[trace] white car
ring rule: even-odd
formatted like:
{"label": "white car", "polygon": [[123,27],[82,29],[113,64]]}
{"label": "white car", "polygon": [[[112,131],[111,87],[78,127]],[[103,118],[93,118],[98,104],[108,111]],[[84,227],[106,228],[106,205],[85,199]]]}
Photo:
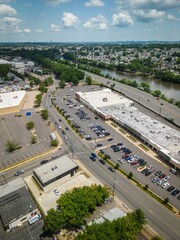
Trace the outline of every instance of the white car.
{"label": "white car", "polygon": [[53,191],[56,196],[58,196],[60,193],[60,191],[56,188],[54,188]]}
{"label": "white car", "polygon": [[165,188],[166,188],[170,186],[171,185],[167,182],[166,182],[160,187]]}
{"label": "white car", "polygon": [[167,177],[163,177],[165,178],[162,180],[167,181],[170,179],[170,176],[165,176]]}
{"label": "white car", "polygon": [[122,159],[118,159],[118,160],[122,165],[124,162],[124,160]]}
{"label": "white car", "polygon": [[159,186],[163,184],[163,180],[159,180],[157,183],[158,186],[159,184]]}
{"label": "white car", "polygon": [[62,126],[58,125],[58,128],[61,129],[61,127]]}
{"label": "white car", "polygon": [[152,179],[152,182],[155,183],[157,182],[158,178],[156,177]]}

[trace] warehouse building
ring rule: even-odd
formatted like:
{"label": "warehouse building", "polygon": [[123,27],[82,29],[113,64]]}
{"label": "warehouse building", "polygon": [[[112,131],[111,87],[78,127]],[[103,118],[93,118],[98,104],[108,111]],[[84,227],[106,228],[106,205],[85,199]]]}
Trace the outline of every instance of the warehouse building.
{"label": "warehouse building", "polygon": [[0,96],[0,115],[7,114],[20,111],[27,99],[27,95],[26,91],[15,91],[13,92],[1,93]]}
{"label": "warehouse building", "polygon": [[11,230],[14,228],[19,227],[24,223],[29,220],[34,216],[39,213],[39,212],[36,205],[28,191],[25,183],[22,178],[18,178],[5,184],[0,186],[0,218],[5,231]]}
{"label": "warehouse building", "polygon": [[139,111],[134,105],[132,101],[120,95],[114,93],[109,89],[104,89],[99,91],[80,93],[82,92],[76,92],[76,98],[103,119],[106,120],[111,120],[115,123],[129,132],[152,149],[158,153],[159,157],[178,170],[180,170],[180,132],[166,125]]}
{"label": "warehouse building", "polygon": [[34,178],[40,187],[43,191],[46,191],[46,186],[48,186],[48,187],[56,181],[58,180],[62,180],[57,182],[61,183],[61,184],[69,180],[76,172],[78,168],[78,165],[66,155],[63,156],[58,158],[48,163],[33,170]]}

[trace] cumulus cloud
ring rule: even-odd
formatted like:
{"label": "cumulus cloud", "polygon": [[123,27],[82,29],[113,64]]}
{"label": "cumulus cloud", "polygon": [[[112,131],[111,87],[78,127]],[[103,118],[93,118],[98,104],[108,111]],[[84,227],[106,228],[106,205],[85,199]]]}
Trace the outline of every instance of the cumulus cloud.
{"label": "cumulus cloud", "polygon": [[96,17],[90,18],[88,21],[83,24],[84,28],[98,30],[106,30],[107,28],[107,21],[104,16],[100,15],[99,15]]}
{"label": "cumulus cloud", "polygon": [[161,19],[165,16],[165,12],[163,11],[158,11],[155,9],[151,10],[138,10],[134,11],[134,15],[135,15],[137,20],[141,22],[147,23],[152,21]]}
{"label": "cumulus cloud", "polygon": [[14,26],[19,24],[21,21],[20,19],[11,17],[5,17],[1,19],[1,22],[6,24],[10,24]]}
{"label": "cumulus cloud", "polygon": [[168,20],[176,21],[180,21],[180,18],[177,18],[177,17],[170,14],[167,16]]}
{"label": "cumulus cloud", "polygon": [[88,7],[103,7],[104,6],[104,2],[103,4],[102,0],[90,0],[90,1],[85,3],[85,6]]}
{"label": "cumulus cloud", "polygon": [[77,17],[71,13],[64,12],[63,14],[63,18],[62,18],[64,26],[64,27],[69,28],[77,28],[80,22],[78,18],[79,17]]}
{"label": "cumulus cloud", "polygon": [[53,6],[57,6],[59,4],[66,3],[72,0],[44,0],[45,2]]}
{"label": "cumulus cloud", "polygon": [[9,6],[5,4],[1,4],[0,7],[0,15],[11,15],[9,16],[16,15],[17,14],[16,10],[10,6]]}
{"label": "cumulus cloud", "polygon": [[31,33],[31,30],[27,28],[25,28],[24,31],[26,33]]}
{"label": "cumulus cloud", "polygon": [[21,22],[21,20],[17,18],[9,17],[4,17],[0,19],[0,31],[4,32],[5,33],[13,32],[18,33],[16,32],[20,32],[23,30],[20,30],[19,25]]}
{"label": "cumulus cloud", "polygon": [[58,25],[52,24],[51,23],[50,30],[56,32],[60,31],[60,27]]}
{"label": "cumulus cloud", "polygon": [[116,4],[120,6],[121,8],[136,9],[162,9],[160,10],[170,9],[178,7],[180,7],[180,1],[178,0],[116,0]]}
{"label": "cumulus cloud", "polygon": [[112,19],[112,25],[123,28],[127,27],[132,24],[133,24],[133,21],[131,17],[128,12],[118,12],[120,13],[115,14],[117,13],[113,14]]}

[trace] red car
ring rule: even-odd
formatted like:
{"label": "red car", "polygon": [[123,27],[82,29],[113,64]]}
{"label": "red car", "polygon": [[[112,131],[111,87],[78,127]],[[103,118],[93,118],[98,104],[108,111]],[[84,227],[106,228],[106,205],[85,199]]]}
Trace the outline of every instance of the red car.
{"label": "red car", "polygon": [[159,177],[159,179],[163,179],[166,175],[167,174],[161,174]]}
{"label": "red car", "polygon": [[138,164],[138,161],[134,161],[129,164],[134,165]]}

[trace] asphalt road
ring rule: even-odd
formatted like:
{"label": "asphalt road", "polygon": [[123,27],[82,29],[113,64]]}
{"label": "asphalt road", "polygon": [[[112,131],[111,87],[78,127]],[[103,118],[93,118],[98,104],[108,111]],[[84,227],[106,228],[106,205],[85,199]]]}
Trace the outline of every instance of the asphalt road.
{"label": "asphalt road", "polygon": [[84,72],[98,82],[103,83],[106,85],[107,82],[109,82],[109,87],[111,84],[115,84],[115,85],[114,89],[118,90],[120,92],[124,95],[133,100],[141,104],[147,108],[168,119],[174,119],[174,123],[180,126],[180,109],[178,108],[174,105],[164,101],[161,99],[157,100],[157,98],[145,92],[121,83],[113,81],[103,77],[87,72]]}

